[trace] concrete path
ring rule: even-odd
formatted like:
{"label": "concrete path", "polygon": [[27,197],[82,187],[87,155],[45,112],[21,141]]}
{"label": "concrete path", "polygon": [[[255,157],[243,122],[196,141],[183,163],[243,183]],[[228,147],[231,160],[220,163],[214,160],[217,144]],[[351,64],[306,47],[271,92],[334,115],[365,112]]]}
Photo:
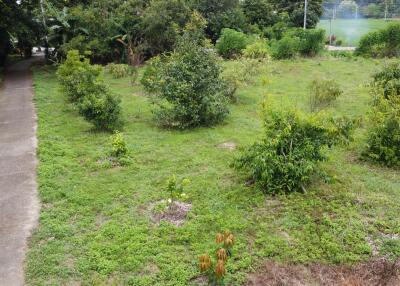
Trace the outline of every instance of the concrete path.
{"label": "concrete path", "polygon": [[28,237],[38,221],[39,203],[37,196],[36,173],[36,117],[33,99],[32,77],[29,68],[33,61],[41,60],[38,56],[34,58],[13,64],[7,68],[4,73],[3,84],[0,88],[0,286],[18,286],[24,284],[24,262]]}

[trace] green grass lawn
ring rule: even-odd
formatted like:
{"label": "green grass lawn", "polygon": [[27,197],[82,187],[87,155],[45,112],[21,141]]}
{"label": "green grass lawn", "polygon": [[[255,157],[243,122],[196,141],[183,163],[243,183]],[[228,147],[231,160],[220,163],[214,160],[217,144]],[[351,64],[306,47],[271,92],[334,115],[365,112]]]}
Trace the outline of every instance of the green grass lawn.
{"label": "green grass lawn", "polygon": [[[400,171],[376,166],[358,159],[364,143],[365,124],[356,132],[355,141],[348,146],[336,147],[329,153],[330,161],[322,163],[323,168],[334,180],[328,184],[317,179],[305,194],[296,193],[284,196],[265,196],[259,191],[245,184],[245,179],[229,166],[237,152],[218,148],[219,143],[233,142],[240,147],[250,144],[262,135],[259,104],[266,98],[280,108],[295,106],[307,111],[308,85],[314,78],[335,78],[345,92],[328,113],[364,118],[369,109],[370,95],[366,85],[370,75],[384,63],[372,60],[309,59],[293,61],[279,61],[269,64],[257,83],[239,91],[239,102],[231,105],[231,113],[224,123],[213,128],[203,128],[187,131],[162,130],[157,127],[152,118],[151,107],[140,86],[131,87],[128,79],[112,79],[107,74],[106,79],[113,91],[121,96],[126,125],[123,131],[134,163],[127,167],[108,167],[101,163],[110,150],[110,134],[97,132],[79,116],[76,110],[59,91],[54,69],[50,67],[38,67],[34,68],[35,98],[38,114],[39,159],[38,176],[39,190],[42,203],[40,223],[30,242],[26,270],[27,284],[32,285],[194,285],[198,275],[198,255],[214,250],[214,237],[217,232],[228,229],[236,235],[233,259],[228,264],[228,281],[233,285],[242,285],[246,280],[246,275],[268,259],[281,262],[347,264],[368,260],[372,257],[372,241],[382,255],[400,255],[400,242],[389,237],[400,232]],[[187,191],[193,207],[184,225],[178,228],[166,222],[156,225],[150,218],[152,204],[167,197],[164,188],[166,179],[173,174],[191,181]],[[269,86],[263,86],[261,78],[269,76]]]}
{"label": "green grass lawn", "polygon": [[[336,38],[342,40],[344,45],[356,46],[361,37],[371,31],[374,31],[385,27],[385,26],[392,21],[386,21],[382,19],[337,19],[332,22],[332,33],[338,37]],[[326,30],[326,34],[329,35],[330,31],[330,25],[329,20],[321,20],[318,25],[318,28],[322,28]]]}

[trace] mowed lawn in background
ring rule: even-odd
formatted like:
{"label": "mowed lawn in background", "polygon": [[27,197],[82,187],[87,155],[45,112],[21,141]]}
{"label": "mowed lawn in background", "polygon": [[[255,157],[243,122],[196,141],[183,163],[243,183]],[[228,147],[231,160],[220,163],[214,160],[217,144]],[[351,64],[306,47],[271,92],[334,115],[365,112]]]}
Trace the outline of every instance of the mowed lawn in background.
{"label": "mowed lawn in background", "polygon": [[[385,21],[384,19],[337,19],[332,21],[332,33],[338,37],[336,38],[343,41],[343,46],[356,46],[358,43],[361,37],[369,32],[381,29],[385,27],[394,20]],[[325,30],[328,38],[330,31],[330,20],[321,20],[317,27]]]}
{"label": "mowed lawn in background", "polygon": [[[374,255],[394,258],[400,255],[400,241],[394,236],[400,232],[400,171],[382,167],[358,160],[364,141],[366,118],[371,98],[366,84],[372,74],[383,65],[383,61],[355,59],[306,59],[269,63],[254,85],[238,90],[239,101],[231,106],[231,113],[223,124],[214,127],[183,131],[161,129],[156,126],[151,113],[151,105],[139,85],[132,87],[127,79],[113,79],[107,74],[106,79],[113,92],[120,95],[126,124],[123,131],[134,163],[126,167],[112,167],[103,163],[110,150],[110,134],[95,131],[79,116],[77,111],[59,90],[54,67],[34,67],[35,99],[38,112],[39,163],[38,172],[39,191],[42,202],[40,225],[30,241],[26,270],[27,285],[196,285],[199,274],[198,255],[214,251],[215,233],[228,228],[236,237],[233,258],[228,264],[227,281],[233,285],[242,285],[246,280],[246,275],[268,258],[280,262],[347,264],[368,260]],[[355,134],[355,141],[348,146],[336,147],[329,152],[330,161],[321,164],[331,178],[330,183],[317,179],[305,194],[297,193],[272,197],[246,185],[244,176],[231,169],[230,164],[239,151],[218,148],[221,143],[232,142],[242,147],[252,143],[263,135],[259,106],[267,97],[267,103],[283,109],[295,107],[308,110],[308,86],[314,78],[335,78],[345,92],[327,113],[363,119],[362,125]],[[151,220],[151,208],[155,202],[166,198],[165,180],[173,174],[191,180],[186,192],[193,207],[184,225],[178,228],[164,221],[159,226]],[[269,83],[265,87],[265,77]]]}

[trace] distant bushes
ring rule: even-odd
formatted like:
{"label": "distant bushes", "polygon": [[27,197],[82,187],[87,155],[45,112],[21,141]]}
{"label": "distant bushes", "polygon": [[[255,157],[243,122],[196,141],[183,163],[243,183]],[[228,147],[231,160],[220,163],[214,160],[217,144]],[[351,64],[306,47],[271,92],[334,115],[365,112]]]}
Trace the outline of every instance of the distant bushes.
{"label": "distant bushes", "polygon": [[232,58],[236,56],[240,56],[245,48],[249,44],[249,40],[247,35],[243,33],[229,28],[222,29],[221,37],[217,40],[216,47],[218,54],[225,58]]}
{"label": "distant bushes", "polygon": [[310,29],[306,30],[300,29],[293,29],[286,32],[281,39],[277,40],[273,40],[271,46],[272,57],[276,59],[289,59],[294,57],[298,55],[310,57],[318,55],[324,48],[324,44],[325,34],[324,30],[318,29]]}
{"label": "distant bushes", "polygon": [[274,59],[290,59],[295,57],[298,53],[300,41],[297,37],[285,36],[282,39],[278,40],[273,40],[271,44],[271,54]]}
{"label": "distant bushes", "polygon": [[181,129],[213,125],[222,121],[228,112],[227,105],[228,101],[226,97],[223,93],[223,83],[220,77],[221,68],[216,57],[213,52],[205,48],[190,40],[186,40],[179,45],[175,52],[168,56],[159,57],[154,59],[147,68],[141,81],[147,92],[153,95],[153,102],[156,107],[154,111],[157,120],[161,126]]}
{"label": "distant bushes", "polygon": [[63,90],[70,100],[78,106],[79,112],[85,119],[93,124],[96,128],[106,130],[112,130],[121,125],[121,110],[118,98],[111,94],[108,88],[100,78],[101,67],[89,64],[89,60],[80,55],[76,49],[68,52],[65,62],[59,66],[57,72],[58,78]]}
{"label": "distant bushes", "polygon": [[115,78],[121,78],[126,77],[130,74],[131,70],[131,68],[129,65],[125,64],[120,64],[110,63],[106,66],[106,70]]}
{"label": "distant bushes", "polygon": [[385,28],[380,30],[371,32],[362,37],[360,40],[358,48],[356,50],[356,54],[367,57],[396,57],[400,56],[400,23],[392,23]]}
{"label": "distant bushes", "polygon": [[313,176],[319,173],[319,162],[325,160],[324,149],[338,142],[338,136],[340,132],[331,124],[325,125],[323,120],[315,115],[309,116],[292,110],[288,111],[276,111],[269,109],[266,111],[264,123],[265,129],[262,141],[256,143],[243,151],[240,157],[236,159],[233,165],[236,169],[243,170],[248,176],[250,180],[266,193],[276,193],[283,192],[304,191]]}
{"label": "distant bushes", "polygon": [[269,49],[267,41],[264,39],[257,39],[246,47],[243,52],[243,56],[247,58],[256,59],[267,59],[269,56]]}

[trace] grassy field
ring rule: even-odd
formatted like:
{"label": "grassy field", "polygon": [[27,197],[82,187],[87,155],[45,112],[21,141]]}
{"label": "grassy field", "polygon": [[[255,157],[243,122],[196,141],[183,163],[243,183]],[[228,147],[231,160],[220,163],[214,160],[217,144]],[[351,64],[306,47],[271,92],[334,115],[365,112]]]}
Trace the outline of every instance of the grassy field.
{"label": "grassy field", "polygon": [[[337,19],[332,22],[332,33],[336,35],[338,39],[342,39],[344,45],[356,46],[360,38],[367,33],[371,31],[377,30],[385,27],[391,21],[386,21],[382,19]],[[329,35],[330,31],[330,25],[329,20],[321,20],[317,26],[326,30],[326,34]]]}
{"label": "grassy field", "polygon": [[[239,91],[239,102],[231,105],[231,113],[224,123],[213,128],[201,128],[189,131],[162,130],[156,127],[151,114],[151,107],[140,86],[131,87],[128,79],[113,79],[106,75],[106,79],[113,91],[121,96],[126,125],[124,131],[134,164],[126,167],[113,167],[102,163],[110,150],[110,134],[97,132],[79,116],[75,109],[59,91],[54,69],[50,67],[38,67],[34,68],[35,99],[38,110],[39,164],[38,175],[40,196],[42,201],[40,225],[31,239],[26,271],[27,285],[150,285],[154,286],[195,285],[199,274],[197,261],[200,254],[214,250],[215,233],[228,228],[236,237],[234,257],[228,264],[228,282],[232,285],[241,285],[247,280],[246,275],[268,259],[280,262],[350,264],[384,255],[391,257],[400,256],[400,239],[395,239],[400,230],[400,171],[381,167],[358,160],[363,146],[365,122],[355,135],[355,141],[348,146],[336,147],[329,153],[330,161],[324,162],[323,168],[334,179],[329,184],[316,180],[306,193],[272,197],[246,185],[244,178],[229,166],[238,151],[217,148],[220,143],[233,142],[239,147],[249,145],[262,135],[259,104],[266,98],[280,108],[292,106],[307,110],[308,85],[315,78],[336,78],[344,92],[336,104],[326,112],[364,118],[369,109],[370,95],[365,83],[384,62],[356,59],[312,59],[292,61],[280,61],[269,64],[257,83]],[[151,219],[151,205],[167,196],[164,190],[166,179],[172,174],[191,180],[187,192],[193,207],[184,225],[180,227],[164,222],[157,225]],[[261,77],[269,77],[269,85],[263,86]]]}

